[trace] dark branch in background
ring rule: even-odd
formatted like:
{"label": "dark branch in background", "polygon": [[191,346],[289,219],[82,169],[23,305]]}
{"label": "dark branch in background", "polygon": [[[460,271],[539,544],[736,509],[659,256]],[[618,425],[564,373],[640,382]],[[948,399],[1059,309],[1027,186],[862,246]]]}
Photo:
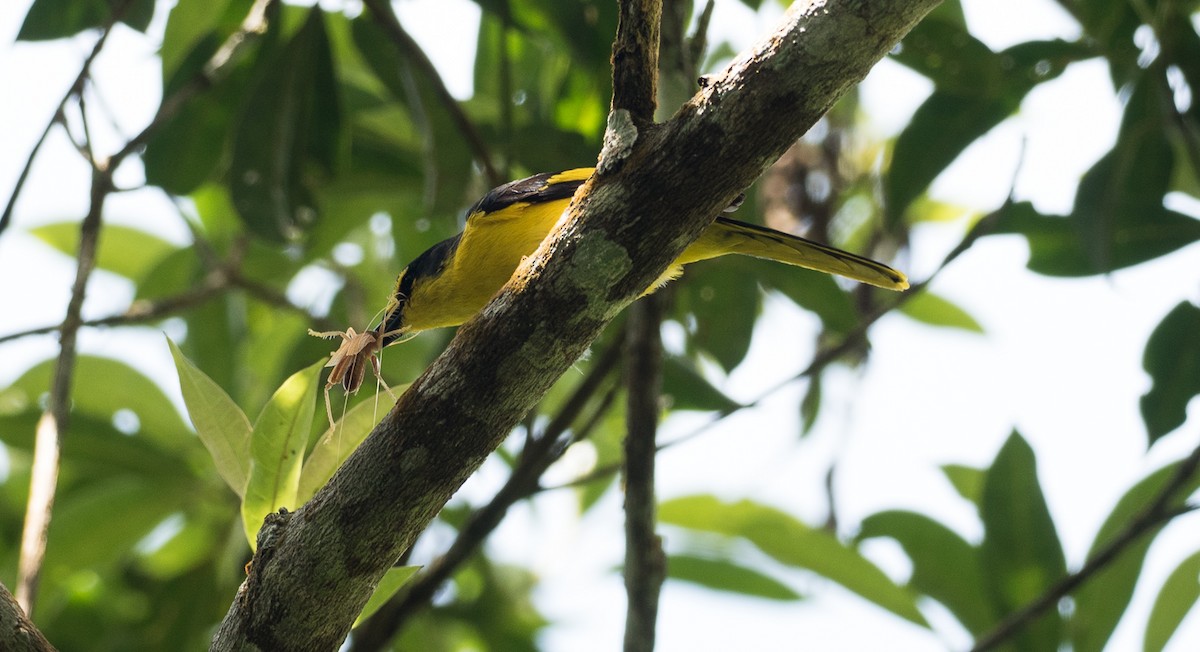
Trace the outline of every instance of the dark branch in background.
{"label": "dark branch in background", "polygon": [[725,207],[899,41],[938,0],[847,0],[835,3],[794,3],[776,30],[718,75],[669,121],[652,130],[636,128],[625,112],[625,124],[614,124],[616,146],[601,158],[608,170],[584,183],[553,233],[523,263],[487,307],[461,327],[445,352],[412,384],[389,413],[320,491],[295,513],[273,516],[262,531],[253,565],[212,642],[214,650],[338,648],[379,579],[413,543],[452,496],[620,311],[638,297]]}
{"label": "dark branch in background", "polygon": [[[278,0],[258,0],[240,29],[225,42],[201,73],[177,92],[164,99],[151,123],[109,158],[96,157],[92,149],[83,95],[91,63],[102,47],[105,36],[131,2],[127,0],[114,10],[100,39],[87,60],[71,91],[56,112],[55,121],[63,121],[64,106],[74,96],[80,108],[85,140],[80,146],[93,167],[89,200],[89,209],[81,224],[76,274],[64,319],[60,328],[60,350],[55,367],[46,408],[37,425],[29,495],[21,542],[16,596],[26,613],[30,613],[35,602],[57,482],[61,441],[68,427],[78,331],[83,324],[81,313],[88,281],[95,266],[105,200],[114,190],[112,176],[125,158],[134,153],[158,126],[175,114],[189,99],[212,83],[251,35],[265,30],[265,7]],[[24,172],[6,210],[6,219],[23,182]],[[40,147],[40,141],[25,165],[28,170]]]}
{"label": "dark branch in background", "polygon": [[1129,524],[1077,571],[1064,577],[1026,607],[1009,615],[990,632],[978,639],[972,652],[982,652],[996,648],[1046,611],[1057,606],[1060,600],[1082,585],[1115,560],[1131,545],[1144,535],[1163,525],[1178,516],[1197,509],[1193,506],[1172,504],[1178,499],[1187,497],[1178,495],[1194,477],[1200,465],[1200,446],[1183,460],[1151,504],[1134,517]]}
{"label": "dark branch in background", "polygon": [[466,519],[455,540],[445,553],[414,578],[401,593],[355,631],[350,650],[354,652],[369,652],[383,649],[413,616],[428,606],[436,591],[467,561],[471,558],[500,523],[515,503],[537,493],[541,476],[552,463],[558,460],[570,445],[588,437],[608,409],[616,395],[615,385],[606,392],[585,423],[575,430],[568,439],[563,437],[592,399],[601,391],[620,357],[621,346],[614,344],[601,354],[582,381],[539,436],[528,439],[508,480],[487,505],[475,511]]}
{"label": "dark branch in background", "polygon": [[624,446],[625,521],[626,541],[624,576],[628,600],[624,639],[624,652],[651,652],[654,648],[659,598],[666,571],[666,561],[661,538],[655,533],[656,501],[654,488],[657,426],[660,413],[660,399],[662,379],[662,345],[660,335],[662,316],[662,296],[651,294],[631,306],[628,324],[625,375],[627,390],[627,430]]}
{"label": "dark branch in background", "polygon": [[[623,649],[627,652],[650,652],[654,649],[659,598],[666,571],[666,561],[661,539],[655,532],[656,515],[655,478],[656,440],[662,379],[662,348],[660,336],[664,296],[644,297],[631,306],[626,331],[625,382],[627,390],[626,434],[623,444],[624,471],[625,551],[623,571],[627,602]],[[683,22],[671,21],[667,33],[663,32],[663,0],[619,0],[618,5],[618,27],[612,50],[613,112],[627,110],[634,126],[645,129],[653,124],[658,100],[661,48],[665,41],[672,55],[682,51]]]}
{"label": "dark branch in background", "polygon": [[402,26],[391,5],[389,0],[363,0],[365,4],[380,25],[411,64],[415,66],[429,81],[443,109],[447,111],[474,154],[475,159],[483,169],[490,186],[499,185],[505,181],[497,170],[489,149],[481,134],[468,117],[459,103],[449,92],[435,67],[417,43]]}

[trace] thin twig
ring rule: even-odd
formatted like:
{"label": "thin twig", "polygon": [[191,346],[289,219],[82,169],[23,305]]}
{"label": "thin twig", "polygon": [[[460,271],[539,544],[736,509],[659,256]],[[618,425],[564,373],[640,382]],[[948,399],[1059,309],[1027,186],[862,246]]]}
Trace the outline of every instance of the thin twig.
{"label": "thin twig", "polygon": [[1185,505],[1172,505],[1180,492],[1194,477],[1200,464],[1200,445],[1183,460],[1152,503],[1134,517],[1127,526],[1084,564],[1077,572],[1066,575],[1035,600],[1020,610],[1012,613],[998,624],[994,629],[978,639],[972,652],[983,652],[997,647],[1045,612],[1058,604],[1060,600],[1078,588],[1115,560],[1131,545],[1144,535],[1180,515],[1193,511],[1197,507]]}
{"label": "thin twig", "polygon": [[455,540],[442,556],[437,559],[409,583],[403,592],[382,608],[356,632],[351,648],[351,652],[365,652],[382,649],[413,615],[428,605],[437,589],[472,557],[514,504],[538,492],[538,483],[545,470],[560,457],[571,444],[586,438],[598,424],[616,396],[616,385],[607,391],[586,422],[564,440],[564,435],[603,386],[619,359],[620,347],[614,344],[602,353],[572,394],[547,425],[540,436],[528,440],[509,478],[488,504],[475,511],[466,519]]}
{"label": "thin twig", "polygon": [[52,117],[42,132],[28,156],[15,184],[0,220],[0,234],[4,231],[9,224],[17,202],[37,155],[55,124],[65,124],[64,109],[73,97],[82,94],[84,86],[90,74],[91,65],[102,50],[113,27],[132,1],[127,0],[114,10],[103,27],[97,40],[89,54],[85,59],[76,77],[58,105]]}
{"label": "thin twig", "polygon": [[491,186],[498,185],[504,181],[495,166],[490,150],[479,131],[468,117],[460,104],[450,93],[436,68],[413,38],[402,26],[390,3],[386,0],[364,0],[364,3],[374,16],[376,20],[411,64],[415,65],[428,80],[438,100],[449,115],[473,152],[476,161],[482,168]]}
{"label": "thin twig", "polygon": [[661,297],[652,294],[632,306],[628,322],[626,378],[627,392],[627,431],[624,443],[625,519],[626,542],[624,576],[628,601],[624,637],[624,652],[653,652],[659,599],[666,572],[666,561],[661,538],[655,533],[656,505],[654,486],[657,424],[659,416],[662,375],[662,345],[660,335],[662,315]]}
{"label": "thin twig", "polygon": [[28,501],[22,534],[16,593],[18,602],[27,614],[31,613],[36,599],[57,483],[61,441],[68,427],[78,331],[82,323],[81,312],[88,280],[95,266],[104,201],[111,186],[111,172],[98,161],[92,175],[89,212],[81,223],[76,275],[60,334],[60,352],[55,366],[46,409],[38,422]]}

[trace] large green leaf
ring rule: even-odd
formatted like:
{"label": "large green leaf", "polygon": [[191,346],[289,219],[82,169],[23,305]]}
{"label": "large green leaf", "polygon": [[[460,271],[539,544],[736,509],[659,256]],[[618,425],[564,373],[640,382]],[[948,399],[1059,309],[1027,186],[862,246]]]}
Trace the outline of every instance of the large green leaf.
{"label": "large green leaf", "polygon": [[667,561],[667,576],[671,579],[688,582],[716,590],[772,600],[783,601],[799,600],[802,596],[789,586],[772,577],[754,569],[736,563],[730,560],[688,555],[671,555]]}
{"label": "large green leaf", "polygon": [[923,291],[902,305],[900,311],[907,316],[918,321],[929,325],[960,329],[976,333],[984,333],[983,327],[978,321],[962,308],[945,298],[927,291]]}
{"label": "large green leaf", "polygon": [[251,231],[268,241],[285,242],[297,239],[317,217],[311,189],[320,170],[331,173],[340,150],[341,130],[337,88],[323,11],[314,6],[303,26],[265,68],[251,88],[235,133],[230,178],[231,196],[240,216]]}
{"label": "large green leaf", "polygon": [[[99,268],[120,275],[137,283],[145,279],[151,271],[166,257],[177,249],[175,245],[139,229],[118,225],[106,224],[100,236],[96,263]],[[57,222],[32,228],[30,233],[55,249],[69,256],[74,256],[78,253],[79,231],[79,222]]]}
{"label": "large green leaf", "polygon": [[231,398],[216,383],[184,356],[177,346],[168,338],[167,342],[174,360],[184,400],[199,438],[209,452],[219,474],[239,497],[244,496],[250,465],[250,449],[251,425],[247,417]]}
{"label": "large green leaf", "polygon": [[980,589],[984,584],[979,551],[960,536],[942,524],[926,516],[912,512],[895,510],[873,514],[862,522],[858,538],[890,537],[899,543],[912,562],[912,572],[909,582],[911,588],[938,601],[954,614],[967,630],[977,635],[986,631],[996,623],[998,616],[992,603]]}
{"label": "large green leaf", "polygon": [[1200,393],[1200,308],[1188,302],[1181,302],[1159,323],[1150,336],[1143,355],[1143,364],[1153,383],[1149,391],[1142,396],[1140,403],[1141,411],[1151,443],[1182,425],[1186,419],[1186,408],[1191,399]]}
{"label": "large green leaf", "polygon": [[[1036,461],[1033,451],[1021,436],[1014,432],[1001,449],[987,474],[983,488],[980,513],[986,535],[979,550],[984,579],[983,587],[1004,615],[1018,610],[1037,598],[1066,574],[1066,565],[1060,542],[1037,479]],[[1063,623],[1060,615],[1052,610],[1025,626],[1013,639],[1017,649],[1032,652],[1039,650],[1057,651],[1063,638]]]}
{"label": "large green leaf", "polygon": [[[362,401],[348,411],[322,435],[304,463],[301,473],[296,496],[296,504],[304,504],[328,481],[345,460],[370,433],[378,422],[394,405],[395,399],[386,392],[376,392],[373,400]],[[393,386],[392,391],[397,397],[408,388],[408,384]],[[374,385],[368,385],[367,389],[373,389]]]}
{"label": "large green leaf", "polygon": [[282,507],[295,508],[303,454],[312,425],[319,376],[324,364],[323,360],[294,374],[281,385],[263,409],[255,423],[251,439],[251,465],[242,507],[243,526],[252,548],[256,545],[256,535],[266,515]]}
{"label": "large green leaf", "polygon": [[689,360],[669,355],[664,358],[662,383],[664,396],[671,398],[671,408],[675,410],[691,410],[729,412],[742,406],[715,387],[697,371]]}
{"label": "large green leaf", "polygon": [[[1074,594],[1075,608],[1071,623],[1071,636],[1074,649],[1083,652],[1103,650],[1131,599],[1150,546],[1161,527],[1154,528],[1125,548],[1122,554],[1097,573]],[[1128,490],[1116,504],[1096,535],[1089,551],[1089,558],[1094,557],[1105,548],[1157,499],[1163,487],[1177,472],[1178,462],[1151,473]],[[1187,497],[1200,487],[1200,478],[1192,477],[1165,507],[1171,509],[1182,506]]]}
{"label": "large green leaf", "polygon": [[409,55],[400,51],[378,24],[367,15],[353,21],[351,30],[354,44],[371,70],[390,92],[392,100],[408,109],[410,121],[419,135],[421,160],[424,164],[424,209],[434,216],[443,217],[459,212],[472,201],[463,193],[471,176],[472,155],[466,144],[465,137],[444,106],[432,80],[417,71],[421,68],[410,61]]}
{"label": "large green leaf", "polygon": [[755,324],[761,308],[762,294],[752,270],[757,262],[737,256],[728,256],[691,266],[676,292],[678,310],[690,316],[683,319],[684,324],[691,320],[694,325],[687,342],[690,354],[705,353],[710,355],[728,372],[741,363],[747,353]]}
{"label": "large green leaf", "polygon": [[919,625],[926,626],[926,622],[917,608],[914,595],[893,583],[880,569],[851,548],[844,545],[828,532],[810,527],[792,516],[777,509],[747,500],[727,503],[711,495],[693,495],[664,502],[659,507],[659,518],[664,523],[691,529],[744,538],[781,563],[809,570],[838,583],[875,604]]}
{"label": "large green leaf", "polygon": [[[196,443],[186,424],[175,407],[154,382],[123,362],[106,358],[85,355],[77,357],[74,373],[74,384],[71,396],[73,413],[86,415],[100,422],[112,423],[119,410],[129,410],[136,418],[136,434],[167,451],[184,451]],[[48,392],[56,360],[47,360],[28,370],[4,392],[4,400],[16,412],[38,403],[43,393]]]}
{"label": "large green leaf", "polygon": [[[124,4],[121,0],[35,0],[26,16],[16,39],[25,41],[47,40],[70,37],[87,29],[101,27],[109,20],[112,9]],[[140,31],[145,31],[153,14],[156,0],[134,0],[121,14],[120,22]]]}
{"label": "large green leaf", "polygon": [[216,31],[221,23],[232,0],[178,0],[170,12],[162,39],[161,57],[164,80],[170,80],[183,61],[199,43]]}
{"label": "large green leaf", "polygon": [[98,566],[115,562],[128,552],[138,540],[174,511],[182,507],[186,496],[179,486],[127,476],[118,476],[94,483],[57,497],[54,516],[47,538],[46,567],[54,572]]}
{"label": "large green leaf", "polygon": [[899,224],[911,204],[947,166],[973,142],[988,132],[1016,110],[1027,93],[1038,84],[1058,77],[1070,62],[1092,56],[1093,52],[1083,45],[1061,41],[1029,41],[995,54],[970,34],[960,22],[935,18],[922,21],[906,38],[897,59],[931,78],[936,84],[935,91],[917,110],[909,124],[897,138],[884,188],[886,199],[886,222],[894,227]]}
{"label": "large green leaf", "polygon": [[1144,652],[1161,652],[1170,640],[1200,597],[1200,551],[1187,558],[1172,572],[1164,583],[1156,599],[1146,626],[1143,648]]}
{"label": "large green leaf", "polygon": [[1016,202],[1002,209],[1000,218],[994,225],[993,234],[1022,234],[1030,247],[1029,269],[1040,274],[1073,277],[1106,273],[1145,262],[1172,252],[1200,239],[1200,220],[1160,207],[1148,208],[1130,220],[1120,220],[1110,232],[1111,245],[1100,269],[1096,261],[1089,256],[1078,228],[1070,217],[1041,215],[1029,202]]}

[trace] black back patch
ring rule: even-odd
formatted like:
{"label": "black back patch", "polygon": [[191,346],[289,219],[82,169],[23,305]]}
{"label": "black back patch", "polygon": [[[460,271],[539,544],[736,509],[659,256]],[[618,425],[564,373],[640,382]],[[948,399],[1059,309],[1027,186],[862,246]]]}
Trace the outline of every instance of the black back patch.
{"label": "black back patch", "polygon": [[549,183],[550,179],[562,173],[554,172],[552,173],[543,173],[504,184],[493,189],[486,194],[468,211],[468,216],[481,212],[485,214],[498,211],[517,203],[538,203],[570,198],[587,179],[566,180]]}

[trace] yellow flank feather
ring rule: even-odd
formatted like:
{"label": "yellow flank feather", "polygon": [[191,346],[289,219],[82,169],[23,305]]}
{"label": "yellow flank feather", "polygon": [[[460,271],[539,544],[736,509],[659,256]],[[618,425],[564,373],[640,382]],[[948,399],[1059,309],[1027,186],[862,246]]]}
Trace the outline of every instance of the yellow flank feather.
{"label": "yellow flank feather", "polygon": [[[461,324],[478,312],[512,275],[522,258],[531,254],[545,238],[569,204],[574,193],[593,172],[589,167],[521,179],[493,189],[469,211],[464,232],[425,251],[401,272],[379,330],[384,336],[384,346],[410,333]],[[768,228],[719,217],[647,290],[647,294],[680,275],[683,265],[728,254],[738,254],[767,259],[849,278],[893,291],[909,287],[905,275],[879,262]]]}

